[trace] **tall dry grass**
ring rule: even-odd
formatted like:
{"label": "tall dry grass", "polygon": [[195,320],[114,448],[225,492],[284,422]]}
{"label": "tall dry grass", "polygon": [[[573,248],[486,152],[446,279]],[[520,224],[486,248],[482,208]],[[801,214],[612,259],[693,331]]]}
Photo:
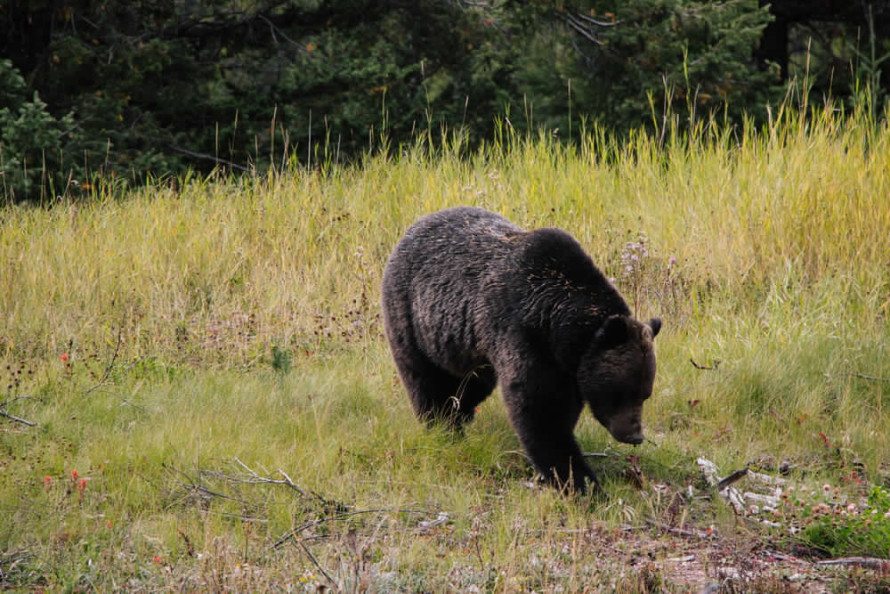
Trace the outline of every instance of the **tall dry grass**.
{"label": "tall dry grass", "polygon": [[[3,477],[0,483],[0,547],[22,558],[14,578],[23,587],[275,588],[290,583],[356,588],[364,578],[378,589],[534,589],[605,584],[628,592],[658,586],[659,574],[642,575],[602,558],[601,541],[618,550],[615,527],[665,519],[672,502],[626,479],[627,455],[638,456],[643,475],[677,493],[696,483],[695,457],[706,454],[726,470],[750,463],[797,468],[800,483],[832,481],[856,468],[877,480],[890,462],[888,414],[890,266],[890,134],[887,124],[825,110],[805,118],[782,113],[767,130],[724,130],[713,122],[686,135],[637,133],[621,140],[596,130],[568,149],[547,137],[523,139],[505,134],[499,142],[470,155],[458,144],[423,144],[367,159],[360,167],[274,172],[252,179],[194,179],[175,190],[162,184],[47,209],[8,207],[0,211],[0,399],[9,412],[38,426],[2,419]],[[580,502],[524,486],[532,475],[497,401],[487,403],[462,442],[421,428],[412,417],[380,334],[379,283],[386,255],[408,225],[424,213],[462,203],[497,210],[524,227],[559,226],[573,232],[642,316],[662,315],[656,394],[645,411],[650,441],[637,451],[616,444],[587,416],[577,430],[585,449],[608,454],[592,461],[604,478],[609,500]],[[729,527],[735,522],[724,509],[693,501],[681,517]],[[282,483],[253,483],[235,458],[267,478],[293,477],[304,496]],[[69,475],[73,468],[91,480],[82,491]],[[445,523],[422,527],[444,513]],[[300,537],[273,546],[290,532]]]}

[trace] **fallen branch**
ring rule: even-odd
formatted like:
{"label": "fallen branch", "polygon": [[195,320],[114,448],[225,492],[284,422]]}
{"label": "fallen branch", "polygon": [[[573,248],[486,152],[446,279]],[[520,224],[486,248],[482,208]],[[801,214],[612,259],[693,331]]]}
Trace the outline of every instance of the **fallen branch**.
{"label": "fallen branch", "polygon": [[733,473],[723,479],[719,479],[717,467],[712,461],[699,456],[697,463],[702,473],[709,484],[717,488],[719,495],[729,502],[736,514],[741,515],[745,515],[745,503],[744,498],[740,492],[730,485],[738,480],[747,474],[747,469],[740,470]]}
{"label": "fallen branch", "polygon": [[30,396],[26,396],[22,395],[8,400],[4,402],[0,403],[0,415],[9,419],[32,427],[37,426],[37,423],[35,423],[11,414],[6,411],[7,406],[19,400],[30,400],[35,399]]}
{"label": "fallen branch", "polygon": [[751,501],[760,503],[774,509],[779,506],[781,500],[779,496],[766,495],[750,492],[745,492],[743,496],[746,501]]}
{"label": "fallen branch", "polygon": [[852,372],[843,372],[838,375],[853,377],[869,381],[884,382],[890,382],[890,378],[872,376],[860,373]]}
{"label": "fallen branch", "polygon": [[653,520],[647,519],[646,523],[655,528],[675,535],[701,539],[710,539],[714,536],[714,532],[706,532],[698,530],[690,530],[678,528],[657,522]]}
{"label": "fallen branch", "polygon": [[424,534],[429,532],[433,528],[443,524],[450,520],[450,516],[445,512],[440,512],[436,518],[437,519],[426,521],[420,521],[416,529],[418,533]]}
{"label": "fallen branch", "polygon": [[312,562],[331,584],[336,591],[338,589],[338,585],[328,573],[321,565],[314,556],[309,550],[307,546],[301,540],[299,544],[302,549]]}
{"label": "fallen branch", "polygon": [[1,409],[0,410],[0,415],[13,421],[21,423],[33,427],[38,425],[33,422],[27,420],[13,415]]}
{"label": "fallen branch", "polygon": [[304,489],[300,487],[282,470],[278,468],[278,472],[285,478],[279,479],[261,476],[236,457],[232,459],[248,474],[240,476],[228,474],[216,471],[204,470],[199,470],[203,474],[213,476],[232,482],[237,482],[251,484],[275,484],[287,486],[302,496],[308,499],[315,499],[328,508],[341,512],[351,509],[351,507],[339,502],[329,500],[314,491]]}
{"label": "fallen branch", "polygon": [[697,464],[708,483],[712,486],[716,486],[719,481],[717,473],[717,468],[715,464],[709,460],[702,457],[697,458]]}
{"label": "fallen branch", "polygon": [[293,539],[300,533],[308,529],[330,521],[340,521],[356,515],[375,513],[388,510],[377,510],[362,510],[343,514],[339,514],[335,516],[320,518],[306,523],[286,533],[273,543],[272,548],[275,549],[279,548],[284,544]]}
{"label": "fallen branch", "polygon": [[744,477],[748,474],[748,468],[742,468],[719,480],[716,485],[718,490],[722,490],[727,487]]}
{"label": "fallen branch", "polygon": [[877,569],[879,570],[890,569],[890,560],[878,558],[866,557],[847,557],[820,561],[815,564],[820,567],[843,566],[855,566],[870,569]]}
{"label": "fallen branch", "polygon": [[[206,501],[216,498],[225,499],[246,505],[250,502],[241,499],[216,492],[206,487],[184,472],[167,463],[162,463],[162,467],[183,487],[187,494],[194,494]],[[185,481],[173,475],[178,474],[187,479]]]}
{"label": "fallen branch", "polygon": [[787,481],[780,477],[776,477],[762,473],[756,472],[749,469],[748,474],[749,477],[758,481],[769,485],[778,486],[784,485]]}
{"label": "fallen branch", "polygon": [[770,557],[774,558],[775,560],[798,563],[799,564],[807,565],[809,563],[802,559],[792,556],[770,549],[764,549],[763,552]]}
{"label": "fallen branch", "polygon": [[[339,511],[345,511],[353,508],[351,507],[339,502],[329,500],[314,491],[309,491],[309,493],[327,507],[332,507]],[[292,479],[282,470],[278,468],[278,472],[284,477],[284,484],[285,484],[305,497],[309,497],[306,493],[292,481]]]}
{"label": "fallen branch", "polygon": [[720,360],[713,360],[711,366],[701,365],[697,363],[694,359],[690,358],[690,362],[693,366],[695,368],[699,370],[718,370],[719,366],[721,362]]}

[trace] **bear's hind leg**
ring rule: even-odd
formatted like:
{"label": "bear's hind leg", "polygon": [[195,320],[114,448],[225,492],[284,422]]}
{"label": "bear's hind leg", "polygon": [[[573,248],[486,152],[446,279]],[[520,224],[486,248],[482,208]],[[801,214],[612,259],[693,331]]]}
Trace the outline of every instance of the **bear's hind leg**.
{"label": "bear's hind leg", "polygon": [[493,368],[489,363],[478,367],[467,374],[461,381],[459,388],[454,396],[453,401],[457,406],[457,417],[458,427],[473,420],[477,406],[483,402],[492,392],[498,381]]}
{"label": "bear's hind leg", "polygon": [[426,362],[421,366],[415,362],[411,368],[400,373],[409,395],[415,413],[418,418],[430,426],[440,423],[452,424],[456,425],[458,407],[454,397],[462,380]]}
{"label": "bear's hind leg", "polygon": [[433,364],[425,358],[416,357],[407,365],[399,365],[400,374],[409,394],[416,416],[429,425],[444,423],[457,430],[473,419],[476,407],[492,392],[496,383],[493,371],[490,367],[472,372],[464,377],[457,377]]}

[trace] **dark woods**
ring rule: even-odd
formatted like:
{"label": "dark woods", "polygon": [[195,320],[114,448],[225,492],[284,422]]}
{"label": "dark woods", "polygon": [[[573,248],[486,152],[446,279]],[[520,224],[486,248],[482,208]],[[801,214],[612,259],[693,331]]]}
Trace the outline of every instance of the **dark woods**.
{"label": "dark woods", "polygon": [[762,122],[768,101],[775,105],[785,97],[787,80],[807,81],[811,97],[868,102],[879,114],[889,78],[880,78],[882,59],[889,54],[890,11],[882,3],[777,1],[763,6],[755,0],[716,2],[685,0],[582,0],[574,3],[537,0],[411,0],[273,0],[247,3],[236,0],[13,0],[0,4],[0,191],[5,202],[92,194],[96,181],[142,182],[148,177],[174,177],[189,171],[261,172],[295,162],[321,167],[352,160],[368,149],[393,148],[426,135],[438,143],[444,134],[469,148],[506,130],[520,132],[541,129],[571,143],[581,126],[595,123],[615,131],[663,125],[665,113],[684,114],[678,125],[713,114],[733,125],[746,114]]}

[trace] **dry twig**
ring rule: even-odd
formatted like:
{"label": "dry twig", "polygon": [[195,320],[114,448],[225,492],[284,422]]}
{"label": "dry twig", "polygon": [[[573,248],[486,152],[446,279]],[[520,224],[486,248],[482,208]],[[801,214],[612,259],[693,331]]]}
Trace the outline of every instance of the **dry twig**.
{"label": "dry twig", "polygon": [[710,539],[715,535],[712,533],[697,530],[689,530],[673,527],[647,518],[646,523],[660,530],[680,536],[702,539]]}
{"label": "dry twig", "polygon": [[318,561],[310,551],[304,542],[300,541],[299,544],[302,549],[312,562],[325,577],[336,591],[338,589],[338,585],[328,573],[321,565]]}
{"label": "dry twig", "polygon": [[218,477],[228,481],[245,483],[250,484],[274,484],[287,486],[302,496],[308,499],[314,499],[320,502],[323,506],[340,511],[348,511],[351,507],[336,501],[329,500],[314,491],[304,489],[297,485],[282,469],[278,469],[278,471],[284,479],[277,479],[260,475],[241,461],[236,456],[232,459],[247,473],[241,476],[228,474],[216,471],[204,470],[199,471],[203,474]]}
{"label": "dry twig", "polygon": [[34,398],[28,396],[18,396],[0,404],[0,415],[13,421],[21,423],[32,427],[37,426],[37,423],[15,416],[5,410],[7,406],[19,400],[29,400]]}
{"label": "dry twig", "polygon": [[105,368],[102,376],[96,384],[86,390],[84,393],[88,394],[100,388],[113,383],[113,382],[109,380],[114,369],[114,366],[120,353],[123,340],[122,333],[122,324],[118,329],[117,337],[115,346],[112,352],[111,359]]}
{"label": "dry twig", "polygon": [[[211,490],[184,472],[167,463],[162,463],[162,467],[181,485],[188,495],[196,495],[206,502],[214,498],[226,499],[246,505],[250,503],[244,500]],[[178,478],[174,475],[181,475],[185,480]]]}
{"label": "dry twig", "polygon": [[882,382],[890,382],[890,378],[880,377],[868,375],[860,373],[852,372],[843,372],[838,375],[853,377],[869,381]]}
{"label": "dry twig", "polygon": [[7,418],[13,421],[21,423],[33,427],[38,425],[33,422],[27,420],[13,415],[9,413],[4,410],[0,409],[0,416]]}
{"label": "dry twig", "polygon": [[748,474],[748,468],[743,468],[738,470],[737,470],[717,482],[717,486],[718,490],[722,490],[727,487],[736,482]]}
{"label": "dry twig", "polygon": [[720,360],[713,360],[711,366],[702,365],[698,364],[694,359],[690,358],[690,362],[696,369],[701,370],[714,370],[714,371],[718,370],[721,362]]}

